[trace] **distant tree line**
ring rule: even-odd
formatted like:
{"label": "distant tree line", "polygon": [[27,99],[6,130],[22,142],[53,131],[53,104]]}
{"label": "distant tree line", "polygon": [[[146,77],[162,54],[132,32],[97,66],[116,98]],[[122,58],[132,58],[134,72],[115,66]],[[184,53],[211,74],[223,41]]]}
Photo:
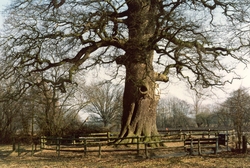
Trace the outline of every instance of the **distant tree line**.
{"label": "distant tree line", "polygon": [[193,104],[189,104],[186,102],[177,98],[162,99],[159,104],[158,108],[157,117],[157,123],[158,129],[175,128],[185,129],[198,127],[203,128],[213,128],[234,129],[236,133],[238,141],[238,145],[240,146],[243,134],[250,131],[250,96],[248,88],[239,88],[229,94],[225,101],[219,104],[213,105],[204,105],[197,103],[197,101]]}
{"label": "distant tree line", "polygon": [[201,127],[208,128],[212,127],[217,128],[219,127],[224,128],[234,128],[237,132],[241,132],[248,131],[250,124],[250,96],[247,88],[240,88],[230,93],[229,97],[227,97],[225,101],[219,104],[200,105],[198,111],[196,104],[190,104],[183,100],[179,99],[175,97],[170,98],[161,100],[158,107],[157,120],[157,124],[158,128],[184,128]]}

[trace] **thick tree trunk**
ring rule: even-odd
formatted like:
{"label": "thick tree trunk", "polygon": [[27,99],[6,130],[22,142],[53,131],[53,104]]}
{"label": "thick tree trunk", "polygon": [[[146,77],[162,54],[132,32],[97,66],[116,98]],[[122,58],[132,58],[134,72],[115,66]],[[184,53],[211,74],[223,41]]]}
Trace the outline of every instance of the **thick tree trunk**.
{"label": "thick tree trunk", "polygon": [[[122,126],[120,134],[120,137],[137,136],[151,136],[158,135],[156,124],[156,109],[158,102],[158,97],[156,97],[155,92],[156,83],[155,82],[155,74],[152,63],[153,63],[153,56],[154,52],[153,47],[151,42],[155,32],[156,24],[155,24],[157,12],[157,7],[155,4],[154,0],[135,0],[131,1],[127,1],[128,7],[128,14],[127,24],[129,31],[129,39],[126,44],[126,48],[125,49],[126,53],[123,57],[118,59],[117,63],[125,65],[126,69],[126,75],[124,95],[123,104],[123,109]],[[145,138],[144,141],[149,141],[154,140],[149,138]]]}
{"label": "thick tree trunk", "polygon": [[139,135],[143,135],[148,136],[157,134],[156,121],[156,110],[157,102],[154,93],[155,83],[153,75],[154,74],[153,69],[149,70],[146,64],[140,63],[132,63],[127,66],[125,87],[124,96],[123,106],[124,106],[122,122],[122,130],[120,136],[122,137],[126,136]]}

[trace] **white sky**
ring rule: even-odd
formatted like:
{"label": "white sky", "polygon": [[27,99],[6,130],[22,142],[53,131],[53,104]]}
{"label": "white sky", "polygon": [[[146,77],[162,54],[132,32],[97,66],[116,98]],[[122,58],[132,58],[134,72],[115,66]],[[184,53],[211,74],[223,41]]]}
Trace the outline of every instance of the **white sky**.
{"label": "white sky", "polygon": [[[6,0],[1,0],[0,3],[0,13],[1,15],[0,16],[2,15],[2,11],[5,4],[6,5],[8,1]],[[0,21],[1,25],[2,25],[3,21],[3,19],[4,18],[0,17]]]}
{"label": "white sky", "polygon": [[[160,83],[161,93],[161,97],[166,97],[170,94],[177,97],[190,103],[192,103],[192,102],[189,95],[186,90],[187,90],[187,88],[183,82],[179,82],[178,80],[175,80],[175,82],[171,82],[166,84],[162,83]],[[238,73],[245,79],[241,80],[235,80],[232,85],[229,84],[225,85],[224,90],[229,93],[237,89],[242,86],[243,87],[250,88],[250,69],[249,69],[242,65],[238,67]],[[214,99],[210,99],[206,102],[213,103],[217,103],[222,101],[226,98],[226,94],[224,92],[217,90],[216,91],[217,97],[212,98]],[[2,16],[3,12],[3,7],[10,3],[10,0],[0,0],[0,22],[1,26],[3,24],[3,20]]]}

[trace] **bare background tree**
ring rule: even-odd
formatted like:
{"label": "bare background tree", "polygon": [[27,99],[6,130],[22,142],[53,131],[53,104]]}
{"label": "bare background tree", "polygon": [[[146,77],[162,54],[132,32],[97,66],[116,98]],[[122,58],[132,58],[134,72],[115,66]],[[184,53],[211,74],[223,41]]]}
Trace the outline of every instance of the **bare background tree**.
{"label": "bare background tree", "polygon": [[18,100],[10,98],[6,100],[6,93],[8,96],[9,89],[15,88],[16,86],[8,85],[8,81],[6,81],[6,87],[2,82],[2,87],[3,91],[0,97],[2,101],[0,103],[1,112],[0,113],[1,119],[0,130],[1,142],[12,142],[12,138],[17,135],[21,137],[28,136],[37,136],[41,135],[54,136],[62,136],[66,134],[72,134],[76,130],[78,130],[82,122],[79,113],[82,108],[85,105],[81,103],[81,106],[76,107],[76,100],[73,108],[72,101],[73,92],[76,88],[68,88],[67,94],[63,94],[57,89],[48,83],[44,83],[39,86],[30,87],[22,96],[19,96]]}
{"label": "bare background tree", "polygon": [[85,87],[85,92],[86,98],[89,102],[88,106],[84,110],[90,115],[92,120],[101,122],[103,123],[103,127],[109,130],[113,127],[120,128],[121,119],[122,113],[122,97],[123,93],[121,89],[121,87],[114,85],[110,82],[106,83],[99,82]]}
{"label": "bare background tree", "polygon": [[204,106],[206,105],[202,106],[204,107],[200,107],[200,111],[196,116],[196,123],[198,127],[211,127],[213,123],[214,116],[212,115],[211,108],[210,110],[208,105]]}
{"label": "bare background tree", "polygon": [[217,123],[219,127],[220,127],[229,128],[227,127],[232,128],[233,126],[233,124],[231,119],[230,116],[229,118],[230,114],[225,104],[222,103],[215,111],[215,114],[217,119]]}
{"label": "bare background tree", "polygon": [[195,127],[194,120],[190,114],[191,114],[191,105],[186,102],[175,97],[172,98],[164,99],[163,99],[160,101],[157,113],[157,126],[159,129],[172,128],[190,128]]}
{"label": "bare background tree", "polygon": [[238,148],[240,149],[241,147],[243,132],[248,132],[249,130],[250,122],[250,116],[249,118],[250,112],[250,99],[249,90],[245,88],[239,88],[239,89],[231,93],[230,95],[225,102],[224,105],[227,109],[234,128],[237,134],[238,144]]}

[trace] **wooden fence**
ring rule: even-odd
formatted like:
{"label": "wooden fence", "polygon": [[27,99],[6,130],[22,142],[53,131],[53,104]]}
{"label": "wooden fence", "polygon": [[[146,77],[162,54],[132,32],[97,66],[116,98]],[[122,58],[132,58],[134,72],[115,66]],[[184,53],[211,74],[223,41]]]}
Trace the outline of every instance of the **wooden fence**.
{"label": "wooden fence", "polygon": [[210,148],[214,150],[214,154],[217,154],[219,146],[219,138],[217,137],[215,138],[192,138],[184,140],[184,149],[189,152],[190,155],[193,155],[194,148],[198,149],[198,155],[201,155],[202,152],[200,151],[204,148]]}
{"label": "wooden fence", "polygon": [[[138,136],[121,138],[113,137],[85,137],[73,138],[51,137],[43,137],[45,136],[41,137],[41,146],[40,144],[41,150],[47,149],[45,150],[55,150],[58,156],[60,156],[60,152],[63,151],[67,151],[82,152],[86,157],[87,153],[93,152],[97,152],[99,157],[100,157],[102,152],[129,151],[135,151],[139,156],[140,151],[144,151],[146,157],[148,157],[148,150],[151,150],[147,147],[152,144],[161,143],[167,142],[167,140],[162,140],[158,141],[148,142],[141,141],[141,139],[148,138],[154,138],[152,137]],[[122,145],[129,146],[134,146],[134,149],[133,147],[129,148],[118,148],[108,149],[104,149],[102,148],[111,145],[118,146]],[[118,143],[110,143],[112,142],[119,141],[122,140],[128,140],[131,142],[122,143],[124,142]]]}
{"label": "wooden fence", "polygon": [[123,140],[130,139],[131,143],[119,143],[114,145],[136,146],[134,148],[118,149],[108,150],[103,148],[103,146],[107,146],[111,142],[122,140],[117,137],[118,134],[109,132],[105,133],[97,133],[77,138],[73,137],[62,138],[60,137],[41,137],[41,149],[55,150],[59,157],[61,151],[75,151],[84,153],[85,157],[89,152],[97,152],[100,157],[102,152],[126,151],[135,151],[139,156],[140,151],[144,151],[146,157],[148,157],[148,150],[152,149],[147,147],[151,145],[148,143],[154,144],[158,143],[162,143],[183,142],[185,139],[190,138],[198,137],[205,138],[211,138],[218,137],[220,130],[203,129],[195,130],[181,130],[159,130],[160,135],[158,136],[161,140],[160,141],[146,142],[141,141],[141,139],[146,138],[153,138],[157,136],[151,137],[138,136],[132,137],[128,137],[121,139]]}
{"label": "wooden fence", "polygon": [[[126,151],[135,151],[139,156],[140,151],[144,151],[143,152],[147,158],[148,156],[148,150],[152,149],[147,147],[151,144],[161,143],[184,142],[185,139],[192,138],[211,138],[218,137],[219,133],[225,131],[225,141],[228,148],[229,132],[224,130],[200,129],[194,130],[185,130],[179,129],[177,130],[159,130],[160,135],[158,136],[161,140],[157,142],[144,142],[140,140],[143,138],[154,138],[152,137],[146,137],[142,136],[130,137],[122,138],[122,140],[129,139],[131,143],[119,143],[114,145],[119,145],[134,146],[131,148],[116,148],[112,150],[108,150],[102,147],[109,145],[110,143],[121,139],[117,137],[119,135],[116,133],[109,133],[111,132],[103,133],[97,133],[93,134],[85,135],[81,137],[48,137],[42,136],[40,139],[40,150],[55,150],[55,151],[59,157],[62,150],[63,151],[82,152],[85,156],[91,152],[97,152],[100,157],[102,152]],[[13,151],[15,147],[17,144],[13,144]],[[20,146],[20,143],[18,143],[18,150]],[[32,153],[34,153],[33,148],[32,144]],[[36,151],[36,146],[35,149]]]}
{"label": "wooden fence", "polygon": [[171,136],[176,135],[180,135],[178,136],[182,139],[190,138],[191,137],[202,136],[203,138],[208,137],[206,138],[214,137],[221,133],[223,133],[229,135],[232,133],[232,130],[227,130],[223,129],[217,130],[219,129],[172,129],[168,130],[158,130],[159,133],[165,135],[163,134]]}

